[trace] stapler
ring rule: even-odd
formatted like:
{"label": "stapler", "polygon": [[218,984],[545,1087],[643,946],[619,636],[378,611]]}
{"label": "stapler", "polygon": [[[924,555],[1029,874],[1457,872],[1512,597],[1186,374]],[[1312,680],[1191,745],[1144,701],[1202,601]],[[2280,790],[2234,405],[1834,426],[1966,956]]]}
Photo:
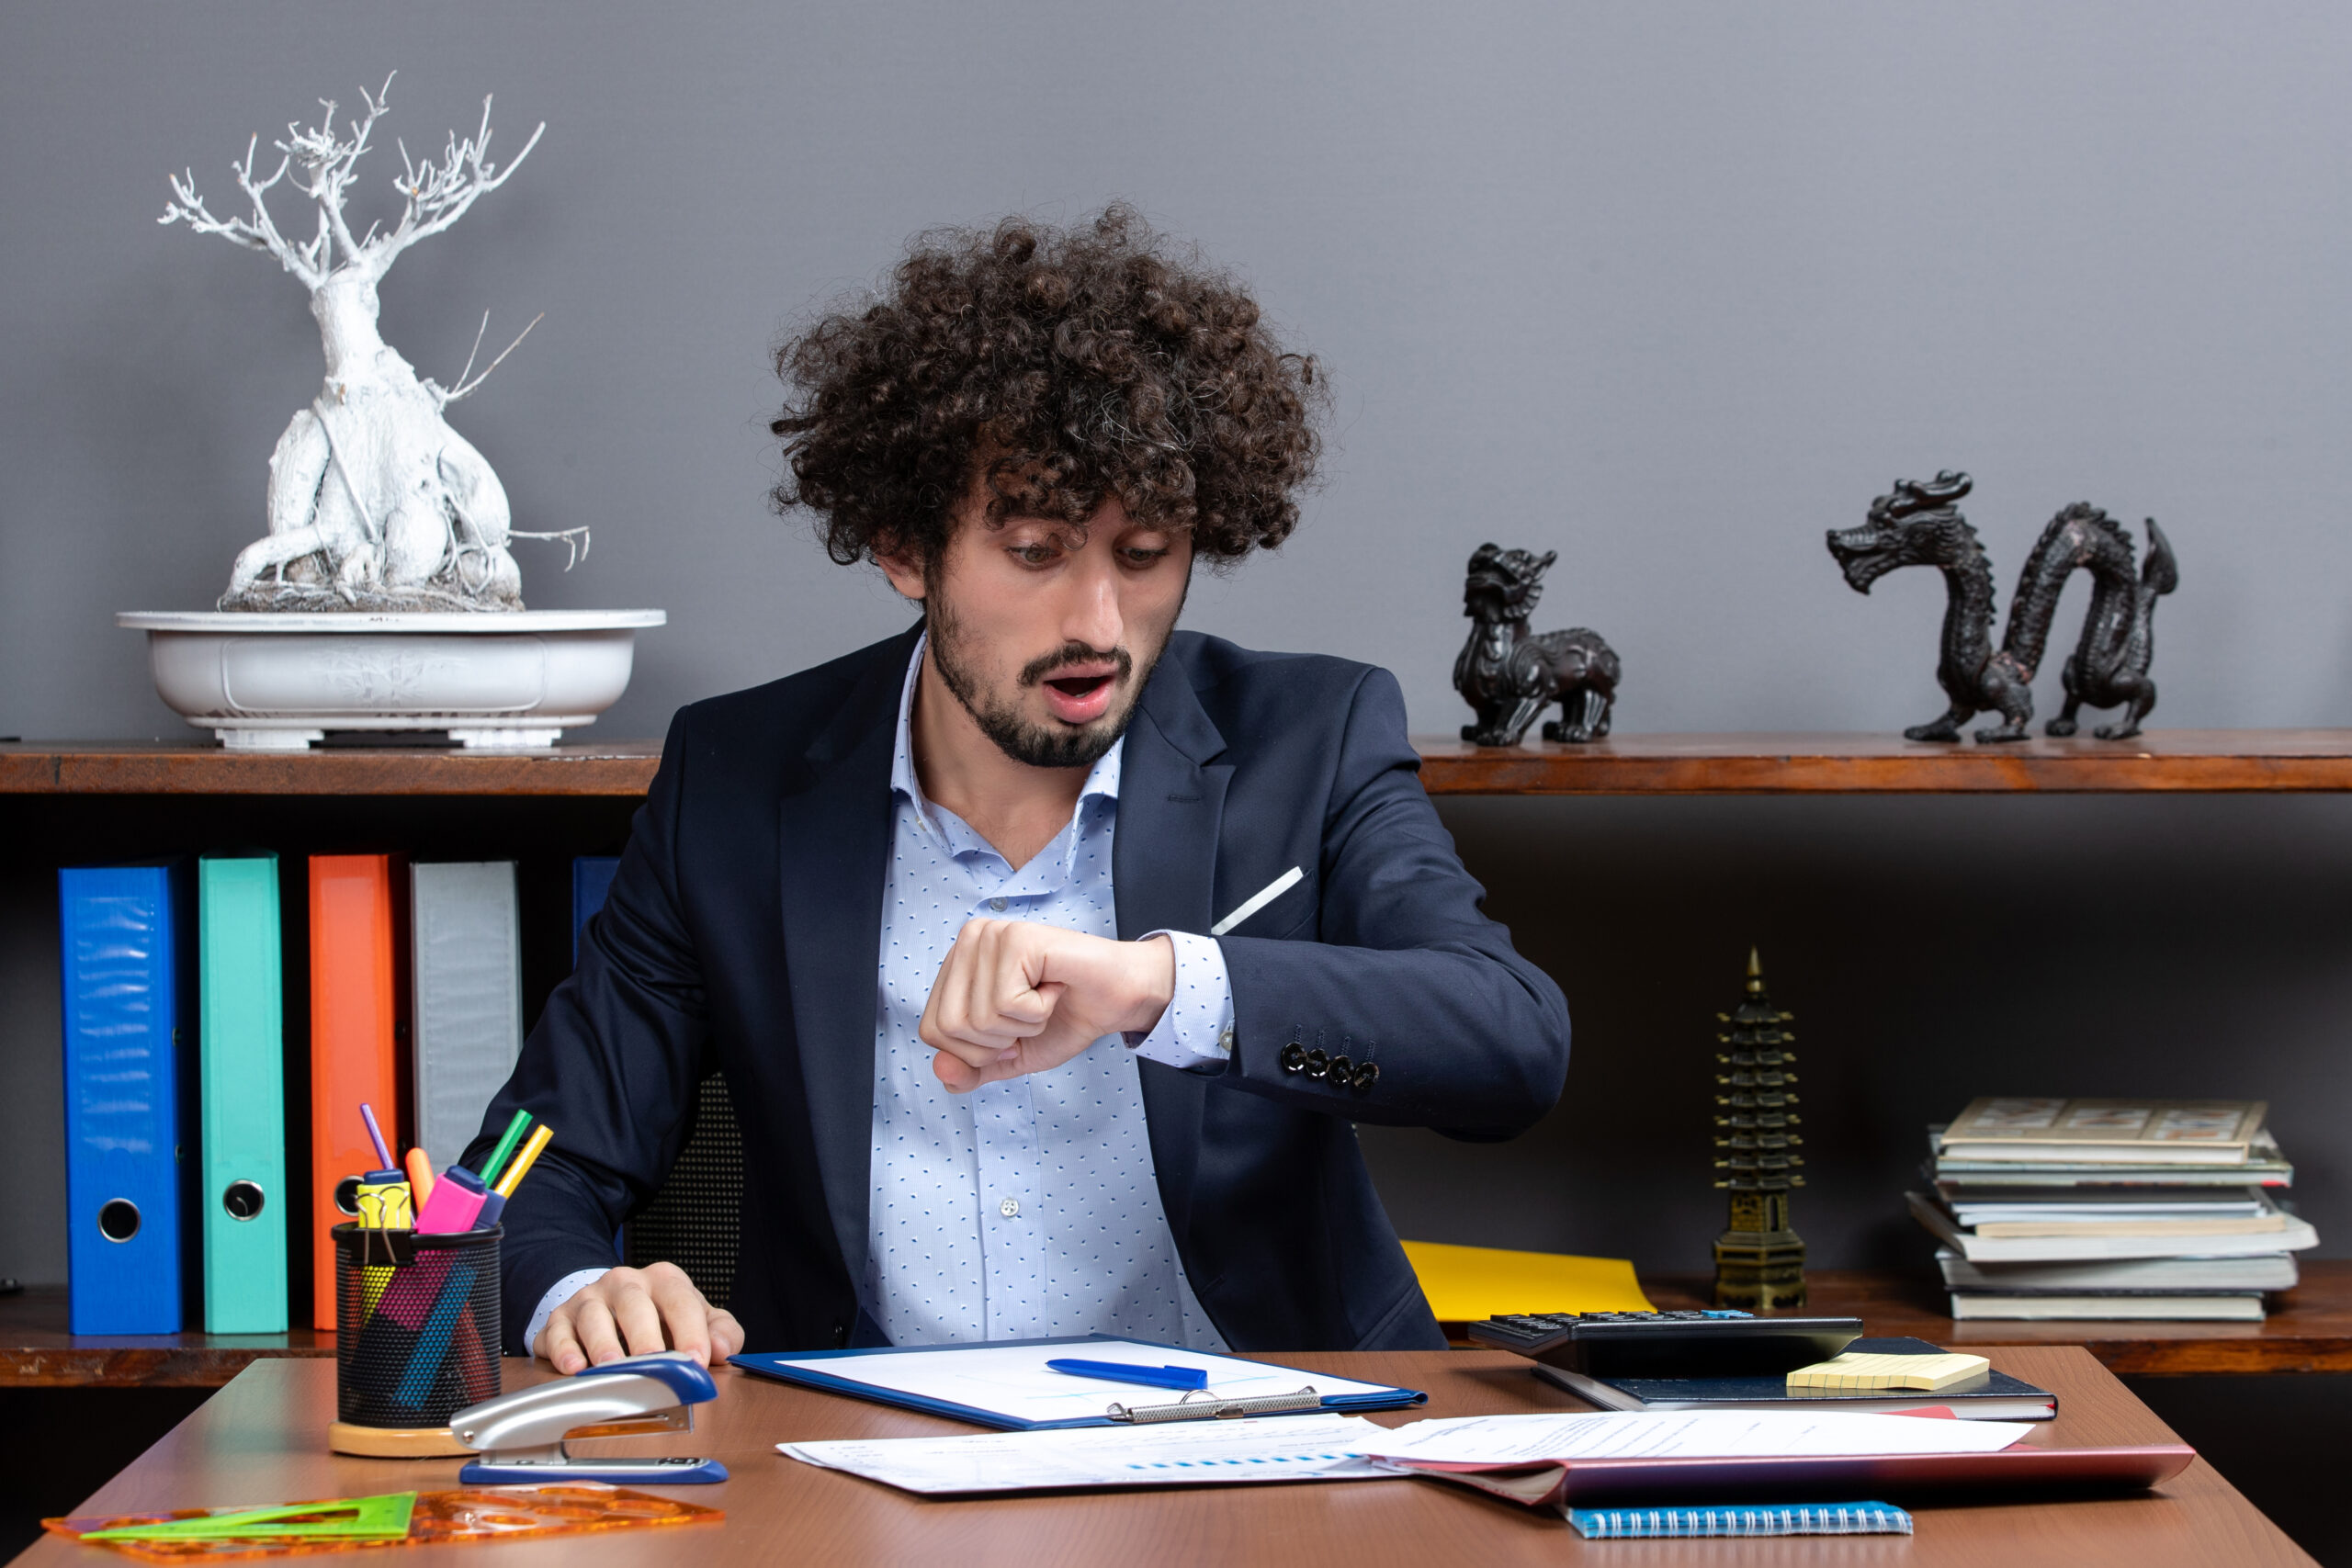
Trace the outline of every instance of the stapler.
{"label": "stapler", "polygon": [[573,1458],[567,1450],[565,1438],[693,1430],[692,1405],[715,1399],[718,1390],[708,1370],[687,1352],[666,1351],[623,1359],[469,1406],[452,1416],[449,1428],[458,1441],[481,1455],[459,1472],[460,1484],[543,1483],[560,1480],[663,1485],[718,1483],[729,1479],[728,1470],[716,1460],[691,1458]]}

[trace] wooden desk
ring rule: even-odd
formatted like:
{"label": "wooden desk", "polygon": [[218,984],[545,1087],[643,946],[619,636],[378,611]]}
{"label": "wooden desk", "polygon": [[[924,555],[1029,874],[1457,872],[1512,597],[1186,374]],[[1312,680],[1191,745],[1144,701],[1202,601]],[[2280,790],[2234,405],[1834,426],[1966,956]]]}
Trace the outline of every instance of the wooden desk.
{"label": "wooden desk", "polygon": [[[969,1430],[948,1421],[777,1384],[726,1371],[720,1397],[691,1437],[606,1440],[612,1450],[717,1455],[735,1476],[725,1485],[675,1489],[675,1495],[728,1510],[723,1526],[445,1549],[429,1555],[457,1564],[594,1568],[627,1563],[914,1562],[982,1565],[1264,1563],[1411,1564],[1411,1568],[1589,1561],[1631,1568],[1704,1558],[1710,1565],[1907,1563],[1998,1568],[2173,1563],[2308,1564],[2310,1560],[2201,1460],[2158,1493],[2085,1501],[1920,1507],[1916,1537],[1809,1538],[1707,1543],[1583,1542],[1560,1518],[1456,1486],[1420,1479],[930,1501],[785,1459],[772,1451],[775,1440],[931,1435]],[[293,1500],[453,1485],[457,1461],[368,1461],[327,1454],[321,1437],[333,1412],[334,1368],[323,1360],[258,1360],[76,1512],[83,1514]],[[1428,1407],[1374,1417],[1390,1426],[1429,1416],[1582,1408],[1579,1401],[1536,1380],[1520,1359],[1490,1351],[1272,1357],[1292,1365],[1427,1389]],[[1995,1365],[2058,1392],[2063,1414],[2036,1440],[2089,1444],[2171,1440],[2173,1434],[2082,1349],[1996,1349]],[[17,1560],[29,1568],[124,1560],[50,1538]],[[508,1387],[539,1380],[543,1371],[510,1360]]]}

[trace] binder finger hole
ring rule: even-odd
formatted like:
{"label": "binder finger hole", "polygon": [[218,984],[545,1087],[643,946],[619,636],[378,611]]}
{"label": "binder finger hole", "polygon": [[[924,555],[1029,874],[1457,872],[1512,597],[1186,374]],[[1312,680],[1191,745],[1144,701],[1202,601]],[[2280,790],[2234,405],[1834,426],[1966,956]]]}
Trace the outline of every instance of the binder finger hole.
{"label": "binder finger hole", "polygon": [[333,1200],[338,1211],[347,1216],[355,1218],[359,1216],[358,1190],[361,1183],[356,1176],[342,1178],[334,1190]]}
{"label": "binder finger hole", "polygon": [[97,1214],[97,1227],[104,1237],[112,1242],[127,1242],[136,1235],[141,1226],[141,1213],[136,1204],[127,1200],[116,1199],[102,1204]]}
{"label": "binder finger hole", "polygon": [[221,1201],[224,1210],[233,1218],[240,1221],[250,1221],[261,1213],[265,1204],[264,1191],[257,1184],[248,1180],[240,1180],[232,1183],[223,1192]]}

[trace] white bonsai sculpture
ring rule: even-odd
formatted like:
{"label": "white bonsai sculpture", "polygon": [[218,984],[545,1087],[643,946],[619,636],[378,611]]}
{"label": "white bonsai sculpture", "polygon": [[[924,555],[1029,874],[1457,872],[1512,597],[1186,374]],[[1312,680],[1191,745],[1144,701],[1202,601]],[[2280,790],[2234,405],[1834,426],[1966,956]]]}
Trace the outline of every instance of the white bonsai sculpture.
{"label": "white bonsai sculpture", "polygon": [[[346,193],[389,93],[390,77],[343,137],[334,132],[334,102],[311,130],[289,123],[277,171],[256,179],[257,136],[232,170],[253,209],[250,218],[215,219],[195,191],[192,171],[175,177],[163,224],[180,222],[272,255],[307,288],[325,353],[325,381],[319,398],[293,416],[270,458],[266,535],[238,553],[221,610],[521,610],[519,570],[506,548],[511,538],[563,538],[576,561],[586,550],[586,529],[537,535],[514,531],[506,495],[488,462],[443,419],[445,408],[472,392],[516,344],[471,378],[472,355],[452,389],[423,378],[378,335],[379,283],[407,246],[454,225],[480,196],[501,186],[536,146],[544,125],[503,171],[488,161],[490,98],[478,134],[461,141],[452,130],[443,159],[413,164],[401,146],[403,212],[390,231],[355,236],[344,217]],[[315,233],[298,243],[275,225],[265,195],[288,175],[317,209]]]}

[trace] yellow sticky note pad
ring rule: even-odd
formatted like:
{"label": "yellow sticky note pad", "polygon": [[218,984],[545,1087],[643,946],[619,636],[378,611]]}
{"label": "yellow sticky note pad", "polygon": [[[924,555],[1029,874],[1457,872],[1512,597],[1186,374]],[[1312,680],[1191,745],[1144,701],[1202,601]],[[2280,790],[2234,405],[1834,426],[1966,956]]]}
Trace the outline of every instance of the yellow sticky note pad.
{"label": "yellow sticky note pad", "polygon": [[1435,1315],[1442,1322],[1477,1322],[1499,1314],[1537,1312],[1655,1311],[1639,1286],[1629,1260],[1409,1241],[1401,1244]]}
{"label": "yellow sticky note pad", "polygon": [[1964,1353],[1912,1354],[1849,1353],[1789,1372],[1785,1388],[1791,1395],[1808,1393],[1855,1393],[1880,1390],[1927,1392],[1945,1389],[1978,1378],[1989,1371],[1988,1359]]}

